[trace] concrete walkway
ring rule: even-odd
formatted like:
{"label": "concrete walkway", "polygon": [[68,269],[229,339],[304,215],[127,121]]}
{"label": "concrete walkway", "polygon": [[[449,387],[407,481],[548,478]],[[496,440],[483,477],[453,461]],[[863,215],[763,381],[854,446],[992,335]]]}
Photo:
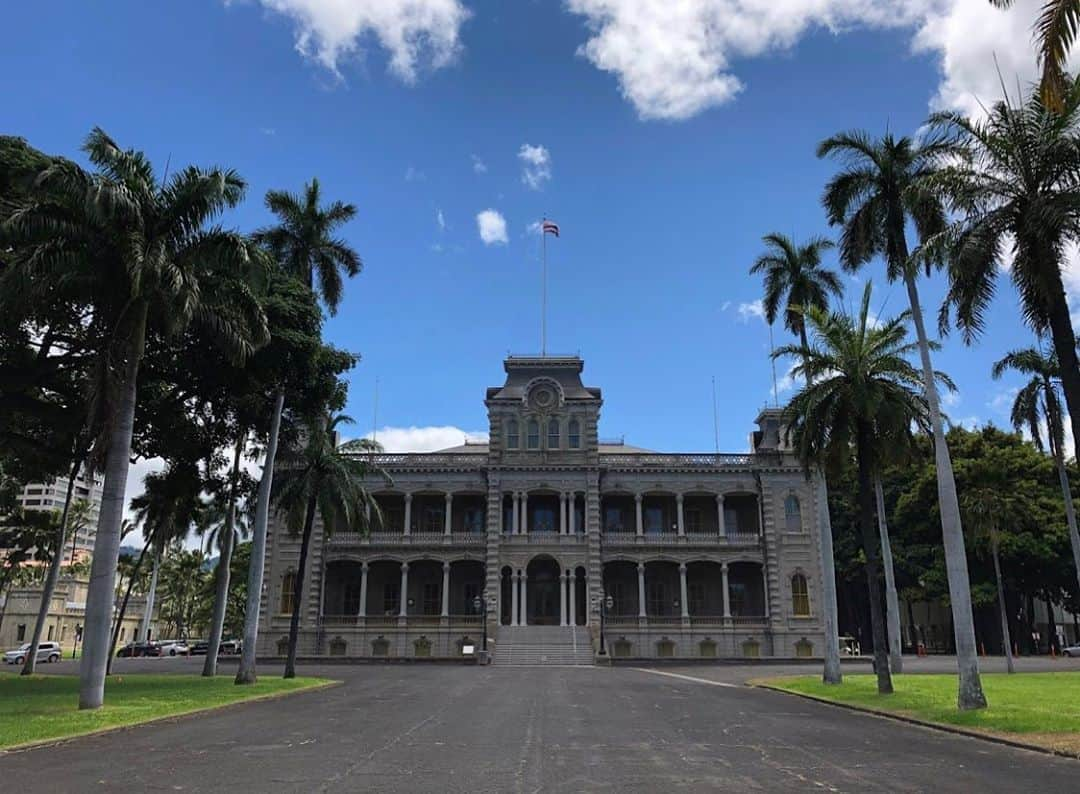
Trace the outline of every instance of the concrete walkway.
{"label": "concrete walkway", "polygon": [[[762,667],[731,666],[662,668],[658,672],[621,668],[479,668],[433,665],[311,666],[300,672],[344,679],[344,686],[40,749],[0,755],[0,781],[11,791],[462,792],[577,791],[969,791],[1076,790],[1080,763],[870,717],[740,685],[747,676],[762,674]],[[199,660],[131,660],[130,669],[194,671]],[[693,679],[714,679],[721,687]]]}

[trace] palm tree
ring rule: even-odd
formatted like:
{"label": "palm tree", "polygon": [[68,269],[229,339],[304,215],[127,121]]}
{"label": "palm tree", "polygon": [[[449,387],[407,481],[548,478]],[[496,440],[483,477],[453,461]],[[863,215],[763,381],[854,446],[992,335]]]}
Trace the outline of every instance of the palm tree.
{"label": "palm tree", "polygon": [[[335,229],[355,217],[356,207],[336,201],[325,207],[321,205],[321,195],[318,179],[313,179],[306,187],[303,198],[284,191],[268,191],[265,201],[268,208],[277,216],[278,225],[261,229],[254,238],[268,248],[283,271],[298,279],[314,292],[316,272],[319,280],[319,293],[330,314],[336,314],[342,292],[342,271],[350,277],[357,275],[363,266],[358,253],[345,242],[333,236]],[[285,389],[282,383],[274,399],[269,437],[256,500],[241,657],[235,684],[255,683],[257,679],[255,667],[259,609],[263,580],[265,551],[270,501],[281,420],[285,402]]]}
{"label": "palm tree", "polygon": [[[182,462],[172,461],[163,472],[147,474],[144,478],[144,493],[130,500],[135,524],[142,527],[144,543],[139,555],[128,569],[128,583],[113,625],[109,656],[106,671],[110,672],[124,617],[134,587],[141,578],[142,566],[147,554],[152,550],[156,558],[172,541],[185,538],[191,525],[197,518],[202,508],[200,493],[203,483],[196,466]],[[156,576],[151,573],[152,586],[156,586]],[[152,606],[148,597],[146,607],[148,613]],[[144,614],[144,626],[148,624]]]}
{"label": "palm tree", "polygon": [[[800,246],[783,234],[772,233],[762,238],[770,251],[759,256],[750,270],[751,274],[762,273],[765,279],[765,292],[763,304],[767,321],[771,326],[775,321],[784,302],[784,325],[798,337],[804,348],[808,347],[803,309],[809,307],[827,309],[829,294],[841,296],[842,288],[836,273],[823,267],[821,261],[822,252],[835,246],[832,241],[816,236]],[[819,521],[821,532],[825,641],[823,681],[828,684],[839,684],[842,680],[840,664],[835,582],[835,565],[833,557],[831,519],[829,514],[827,483],[823,471],[819,479]]]}
{"label": "palm tree", "polygon": [[823,310],[827,308],[830,295],[842,296],[843,290],[836,273],[822,266],[822,252],[834,247],[833,241],[819,237],[813,237],[800,246],[785,235],[773,232],[762,238],[769,250],[757,258],[750,270],[750,274],[764,274],[765,290],[763,305],[766,321],[771,325],[776,321],[783,305],[785,327],[798,337],[805,348],[807,343],[803,309],[815,307]]}
{"label": "palm tree", "polygon": [[798,457],[803,461],[833,468],[848,459],[854,449],[858,473],[859,519],[868,586],[878,692],[886,695],[892,691],[879,577],[881,573],[878,538],[874,528],[874,474],[883,456],[882,439],[889,439],[915,423],[928,425],[928,404],[920,392],[922,383],[918,370],[906,359],[917,347],[906,340],[908,314],[873,326],[868,315],[872,287],[867,283],[858,317],[812,308],[805,313],[815,340],[805,347],[791,345],[779,348],[774,355],[801,357],[795,368],[807,384],[793,397],[785,410]]}
{"label": "palm tree", "polygon": [[109,627],[132,438],[138,376],[149,326],[173,334],[194,323],[240,360],[265,341],[265,322],[254,296],[229,290],[227,305],[212,284],[230,276],[247,277],[262,261],[245,237],[207,225],[242,198],[244,183],[232,170],[183,168],[162,184],[143,153],[121,149],[106,133],[95,127],[82,147],[96,170],[92,174],[65,160],[51,163],[35,179],[36,195],[7,216],[0,234],[14,252],[0,279],[0,295],[9,290],[30,300],[68,294],[74,304],[89,304],[94,314],[88,334],[95,339],[96,368],[90,396],[90,425],[95,437],[91,463],[104,469],[104,483],[87,600],[83,655],[80,666],[80,709],[101,707],[109,648]]}
{"label": "palm tree", "polygon": [[[1045,0],[1035,25],[1035,29],[1039,52],[1039,61],[1042,67],[1039,91],[1044,104],[1057,112],[1064,106],[1064,98],[1069,90],[1069,78],[1066,68],[1066,61],[1080,25],[1080,0]],[[999,8],[1010,8],[1015,0],[990,0],[991,4]]]}
{"label": "palm tree", "polygon": [[932,360],[916,283],[917,269],[909,253],[905,226],[911,221],[921,241],[938,233],[945,227],[944,208],[924,184],[935,171],[939,159],[954,150],[949,141],[931,137],[918,144],[906,137],[896,138],[889,134],[874,141],[866,133],[859,131],[838,134],[820,143],[817,156],[840,158],[843,169],[827,183],[823,201],[830,224],[843,227],[840,245],[840,261],[847,271],[856,271],[878,255],[884,255],[889,281],[902,279],[908,294],[912,320],[915,327],[934,444],[939,504],[959,674],[958,705],[961,709],[983,708],[987,704],[980,680],[963,531],[953,468],[943,426]]}
{"label": "palm tree", "polygon": [[963,498],[964,509],[971,519],[971,523],[980,535],[976,538],[985,538],[989,544],[994,568],[1001,628],[1008,673],[1014,673],[1012,646],[1000,559],[1000,521],[1010,520],[1015,512],[1015,501],[1012,496],[1020,484],[1005,478],[993,478],[987,482],[981,483],[967,489]]}
{"label": "palm tree", "polygon": [[948,254],[950,286],[944,311],[955,310],[956,321],[969,342],[983,330],[986,310],[995,293],[997,274],[1007,254],[1012,254],[1008,270],[1019,295],[1023,318],[1039,337],[1050,337],[1075,439],[1080,437],[1080,370],[1075,335],[1063,279],[1067,246],[1080,238],[1080,139],[1075,132],[1080,121],[1080,83],[1073,83],[1060,112],[1048,111],[1036,96],[1018,108],[1005,101],[995,104],[985,120],[971,120],[954,113],[936,114],[931,123],[955,137],[965,156],[935,176],[934,184],[963,217],[935,240],[935,246]]}
{"label": "palm tree", "polygon": [[1046,444],[1055,463],[1062,492],[1078,584],[1080,584],[1080,534],[1065,461],[1063,415],[1057,384],[1061,377],[1056,355],[1043,353],[1034,347],[1010,352],[992,366],[992,376],[997,380],[1009,369],[1031,377],[1015,398],[1011,411],[1011,421],[1017,431],[1027,430],[1039,451],[1044,449],[1044,422],[1046,431]]}
{"label": "palm tree", "polygon": [[349,453],[372,453],[379,449],[377,443],[365,438],[339,447],[335,447],[336,429],[343,424],[351,424],[353,420],[347,416],[331,413],[320,417],[310,424],[305,448],[290,455],[278,475],[275,487],[275,501],[278,511],[283,513],[288,530],[294,535],[300,534],[302,539],[295,580],[288,650],[284,678],[295,678],[295,669],[299,623],[308,553],[316,512],[320,515],[324,534],[329,535],[337,531],[366,531],[371,520],[378,521],[380,516],[377,503],[372,499],[365,485],[365,479],[370,475],[378,475],[388,479],[385,473],[375,465],[371,455]]}

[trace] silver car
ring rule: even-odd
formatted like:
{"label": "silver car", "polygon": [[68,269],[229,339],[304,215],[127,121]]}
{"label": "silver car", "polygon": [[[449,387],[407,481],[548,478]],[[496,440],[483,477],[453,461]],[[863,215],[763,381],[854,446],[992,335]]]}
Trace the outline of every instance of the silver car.
{"label": "silver car", "polygon": [[173,656],[189,654],[189,647],[185,641],[177,639],[171,640],[159,640],[158,643],[161,648],[163,655]]}
{"label": "silver car", "polygon": [[[37,656],[37,661],[56,662],[60,661],[62,654],[62,650],[60,644],[56,642],[41,642],[38,647]],[[22,665],[25,661],[31,645],[30,643],[25,643],[17,649],[4,653],[4,663]]]}

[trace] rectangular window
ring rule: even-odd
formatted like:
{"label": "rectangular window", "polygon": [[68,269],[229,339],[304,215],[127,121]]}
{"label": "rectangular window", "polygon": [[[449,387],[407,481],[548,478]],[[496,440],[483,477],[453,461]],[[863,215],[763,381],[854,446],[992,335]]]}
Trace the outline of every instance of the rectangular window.
{"label": "rectangular window", "polygon": [[481,508],[472,507],[465,509],[463,524],[465,533],[476,534],[482,534],[484,525],[484,512]]}
{"label": "rectangular window", "polygon": [[693,582],[688,585],[689,610],[692,615],[701,615],[705,614],[705,587],[703,583],[698,582],[694,583]]}
{"label": "rectangular window", "polygon": [[66,639],[67,627],[66,625],[61,628],[61,633],[60,638],[61,642],[65,641]]}
{"label": "rectangular window", "polygon": [[430,616],[439,615],[441,611],[441,586],[437,583],[429,583],[423,583],[422,597],[423,599],[423,614]]}
{"label": "rectangular window", "polygon": [[667,595],[667,589],[664,582],[653,581],[648,583],[647,594],[647,614],[655,616],[664,616],[669,614],[670,610]]}
{"label": "rectangular window", "polygon": [[361,591],[360,580],[346,582],[343,589],[343,613],[346,615],[355,615],[359,613]]}
{"label": "rectangular window", "polygon": [[513,529],[513,503],[511,503],[504,505],[503,516],[503,531],[506,535],[512,533]]}
{"label": "rectangular window", "polygon": [[685,527],[687,532],[692,533],[702,533],[704,529],[703,515],[698,508],[690,508],[684,510]]}
{"label": "rectangular window", "polygon": [[528,423],[527,443],[529,449],[539,449],[539,425],[534,419]]}
{"label": "rectangular window", "polygon": [[442,533],[444,529],[445,512],[443,508],[432,506],[424,507],[423,520],[423,531],[430,533]]}
{"label": "rectangular window", "polygon": [[383,588],[383,611],[385,616],[392,616],[400,613],[400,604],[399,593],[400,587],[399,583],[393,582],[386,582]]}
{"label": "rectangular window", "polygon": [[555,514],[554,510],[544,507],[538,507],[533,511],[532,522],[530,525],[530,531],[547,532],[555,532]]}
{"label": "rectangular window", "polygon": [[733,616],[745,616],[744,610],[746,606],[746,587],[744,583],[738,582],[731,582],[729,586],[730,594],[730,609]]}
{"label": "rectangular window", "polygon": [[553,419],[548,421],[548,438],[547,443],[548,449],[559,449],[560,445],[560,428],[557,420]]}
{"label": "rectangular window", "polygon": [[18,624],[16,634],[16,641],[21,642],[25,641],[26,629],[26,624]]}
{"label": "rectangular window", "polygon": [[728,534],[738,534],[742,531],[739,525],[738,511],[732,508],[725,507],[724,511],[725,531]]}
{"label": "rectangular window", "polygon": [[50,624],[47,631],[47,640],[52,642],[54,633],[54,627]]}
{"label": "rectangular window", "polygon": [[392,533],[402,533],[404,525],[404,510],[396,507],[383,510],[383,527],[384,531]]}
{"label": "rectangular window", "polygon": [[474,602],[479,594],[479,584],[474,582],[467,582],[463,589],[465,601],[465,612],[469,614],[479,614]]}
{"label": "rectangular window", "polygon": [[580,448],[580,423],[576,420],[571,420],[568,429],[568,442],[569,448],[574,449]]}
{"label": "rectangular window", "polygon": [[609,506],[605,508],[604,519],[604,531],[607,532],[617,533],[626,531],[622,519],[622,512],[619,507]]}
{"label": "rectangular window", "polygon": [[519,434],[517,420],[510,420],[507,427],[507,447],[511,449],[517,449],[519,442]]}
{"label": "rectangular window", "polygon": [[664,512],[662,508],[658,507],[646,507],[643,513],[644,531],[647,534],[661,534],[664,530]]}

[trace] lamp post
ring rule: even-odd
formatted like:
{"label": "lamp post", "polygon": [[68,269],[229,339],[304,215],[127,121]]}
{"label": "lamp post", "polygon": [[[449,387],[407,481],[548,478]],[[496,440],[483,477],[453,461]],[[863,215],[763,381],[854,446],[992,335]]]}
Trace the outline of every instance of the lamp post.
{"label": "lamp post", "polygon": [[473,606],[475,611],[481,615],[482,619],[482,651],[486,653],[487,649],[487,605],[486,600],[479,595],[473,598]]}
{"label": "lamp post", "polygon": [[607,610],[611,609],[613,605],[613,599],[611,595],[605,595],[600,600],[600,644],[599,655],[606,655],[605,634],[605,623]]}

